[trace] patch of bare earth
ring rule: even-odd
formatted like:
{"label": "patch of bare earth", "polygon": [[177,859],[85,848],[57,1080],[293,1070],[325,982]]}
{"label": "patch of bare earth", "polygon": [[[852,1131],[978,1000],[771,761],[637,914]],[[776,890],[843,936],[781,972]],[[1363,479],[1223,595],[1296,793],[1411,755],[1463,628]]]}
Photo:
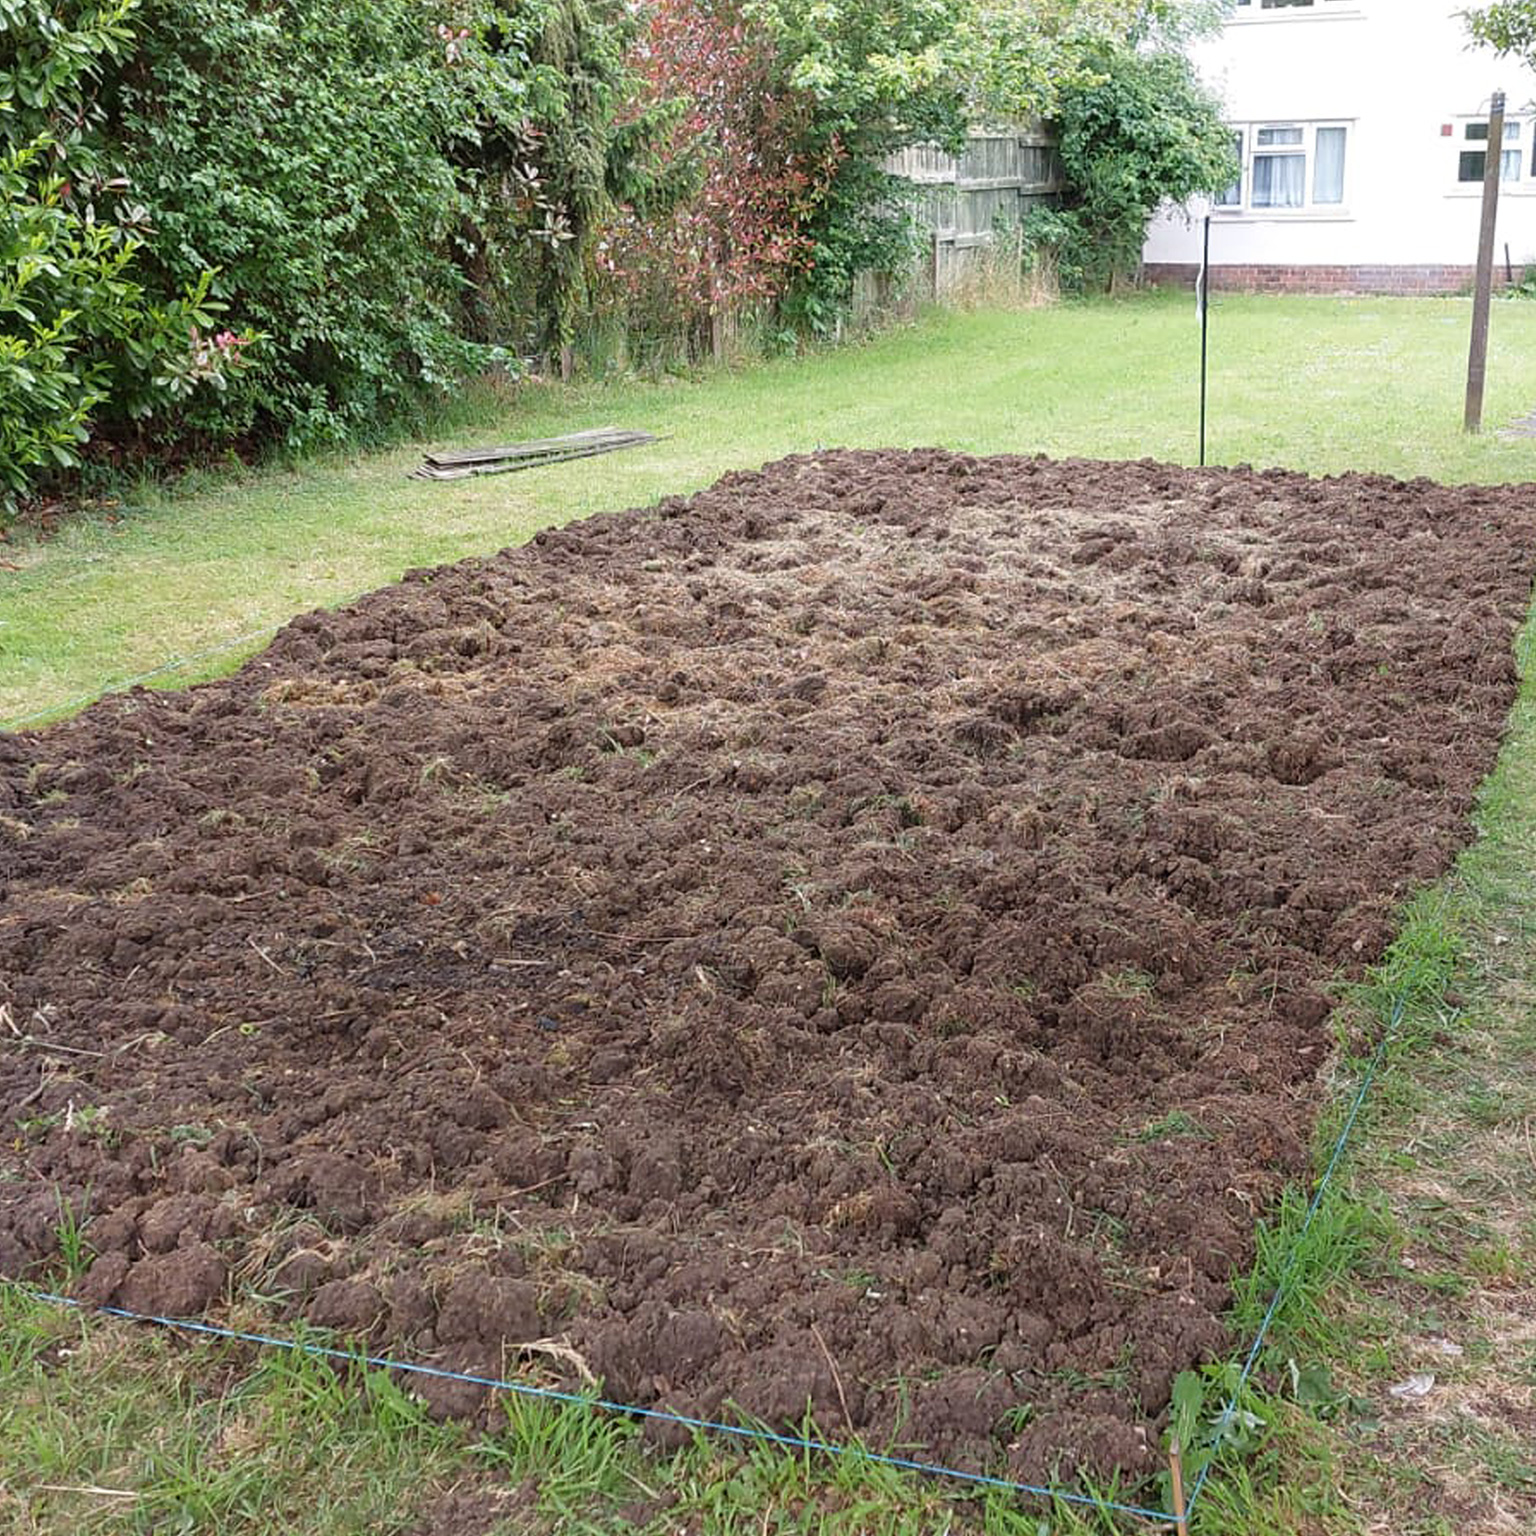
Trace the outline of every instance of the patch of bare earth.
{"label": "patch of bare earth", "polygon": [[[1229,1345],[1220,1318],[1258,1217],[1306,1164],[1332,987],[1381,953],[1396,901],[1452,859],[1514,694],[1511,636],[1529,598],[1536,518],[1526,491],[920,452],[793,458],[652,510],[599,518],[296,621],[235,677],[181,694],[112,698],[62,727],[0,741],[0,1106],[8,1130],[0,1189],[0,1273],[32,1275],[57,1262],[60,1200],[90,1222],[82,1296],[173,1315],[216,1313],[233,1286],[277,1298],[283,1310],[451,1368],[520,1371],[691,1414],[801,1423],[1028,1478],[1150,1469],[1174,1374]],[[439,1411],[477,1412],[480,1388],[421,1382]]]}

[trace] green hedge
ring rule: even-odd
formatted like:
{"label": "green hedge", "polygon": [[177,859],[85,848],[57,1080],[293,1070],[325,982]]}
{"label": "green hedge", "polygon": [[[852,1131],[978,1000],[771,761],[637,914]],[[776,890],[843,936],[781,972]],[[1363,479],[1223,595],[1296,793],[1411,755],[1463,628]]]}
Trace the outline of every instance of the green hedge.
{"label": "green hedge", "polygon": [[115,202],[117,191],[92,143],[96,124],[91,93],[103,69],[126,51],[131,0],[57,7],[38,0],[0,0],[0,383],[0,523],[41,475],[78,465],[94,412],[109,406],[128,419],[142,416],[224,373],[225,352],[211,342],[191,344],[213,320],[202,274],[153,298],[142,281],[142,234],[131,219],[114,218],[103,205]]}

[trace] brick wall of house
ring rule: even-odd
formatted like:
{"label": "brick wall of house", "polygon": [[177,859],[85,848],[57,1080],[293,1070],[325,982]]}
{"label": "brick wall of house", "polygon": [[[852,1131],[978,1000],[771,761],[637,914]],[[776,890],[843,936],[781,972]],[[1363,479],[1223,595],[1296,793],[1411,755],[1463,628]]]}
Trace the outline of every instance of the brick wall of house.
{"label": "brick wall of house", "polygon": [[[1212,270],[1212,291],[1288,294],[1442,295],[1470,292],[1475,272],[1471,265],[1215,265]],[[1147,283],[1193,288],[1199,269],[1194,263],[1147,263],[1142,272]],[[1501,285],[1506,278],[1502,267],[1496,264],[1495,285]]]}

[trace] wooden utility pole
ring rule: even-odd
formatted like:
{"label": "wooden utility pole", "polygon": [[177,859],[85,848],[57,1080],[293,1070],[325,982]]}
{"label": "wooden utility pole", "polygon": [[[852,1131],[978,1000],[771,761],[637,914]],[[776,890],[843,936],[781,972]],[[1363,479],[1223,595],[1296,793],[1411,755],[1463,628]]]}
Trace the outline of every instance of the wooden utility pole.
{"label": "wooden utility pole", "polygon": [[1503,138],[1505,94],[1495,90],[1491,100],[1484,174],[1480,238],[1475,279],[1474,302],[1464,421],[1465,430],[1470,433],[1480,432],[1486,369],[1488,329],[1491,303],[1491,289]]}

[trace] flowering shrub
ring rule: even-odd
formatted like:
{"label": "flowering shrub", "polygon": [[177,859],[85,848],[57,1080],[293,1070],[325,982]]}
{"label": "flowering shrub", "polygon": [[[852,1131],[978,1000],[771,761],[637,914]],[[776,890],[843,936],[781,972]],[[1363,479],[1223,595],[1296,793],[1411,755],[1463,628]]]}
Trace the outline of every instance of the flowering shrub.
{"label": "flowering shrub", "polygon": [[206,381],[222,389],[231,377],[248,365],[245,349],[258,338],[254,335],[243,336],[226,329],[208,337],[194,326],[190,329],[188,351],[165,371],[164,383],[172,395],[185,397],[196,383]]}
{"label": "flowering shrub", "polygon": [[713,321],[778,299],[813,259],[806,225],[838,159],[837,145],[807,150],[812,109],[810,99],[777,83],[775,50],[765,32],[747,24],[734,0],[654,0],[632,58],[643,88],[632,113],[656,112],[665,124],[655,142],[655,185],[673,193],[667,205],[619,207],[601,235],[595,254],[605,300],[621,312],[630,330],[645,335],[683,335],[699,345]]}

